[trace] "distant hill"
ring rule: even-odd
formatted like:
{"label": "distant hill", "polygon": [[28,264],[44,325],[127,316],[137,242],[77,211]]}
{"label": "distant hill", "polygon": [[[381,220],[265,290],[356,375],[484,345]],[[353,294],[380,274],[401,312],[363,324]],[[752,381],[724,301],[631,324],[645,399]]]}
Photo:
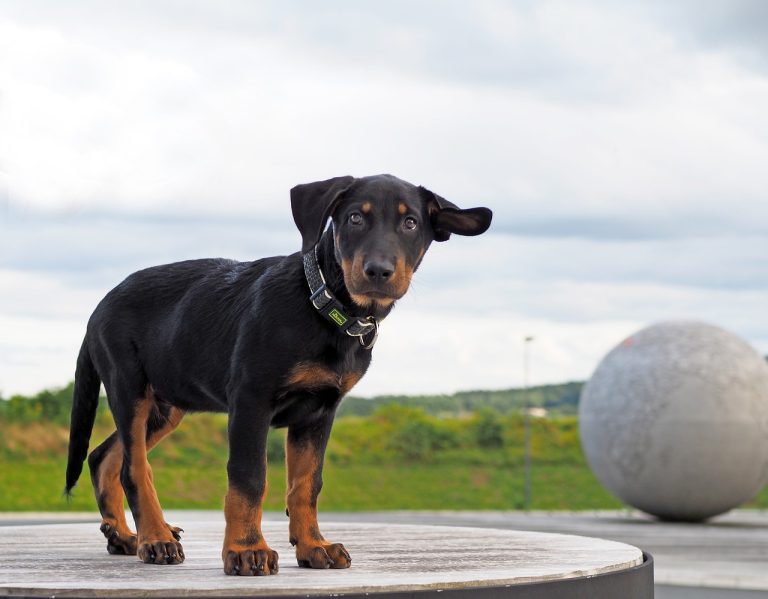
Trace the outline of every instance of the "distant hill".
{"label": "distant hill", "polygon": [[[395,395],[383,395],[369,399],[352,396],[345,398],[337,412],[338,416],[368,416],[381,406],[393,404],[420,408],[431,414],[438,415],[455,415],[472,412],[481,408],[489,408],[500,413],[505,413],[521,410],[526,404],[526,391],[518,388],[503,390],[487,390],[465,391],[447,395],[425,395],[417,396]],[[561,384],[537,386],[528,389],[528,406],[542,407],[556,414],[576,414],[583,382],[569,382]]]}
{"label": "distant hill", "polygon": [[[369,416],[380,407],[394,404],[406,407],[420,408],[429,414],[454,416],[471,413],[479,409],[490,409],[501,414],[519,411],[527,404],[524,389],[514,388],[505,390],[486,390],[464,391],[448,395],[423,395],[419,396],[385,395],[369,399],[351,396],[344,399],[337,413],[338,416]],[[14,396],[4,402],[0,396],[0,420],[5,419],[16,422],[51,421],[68,425],[72,398],[73,382],[63,388],[42,391],[32,397]],[[528,390],[528,406],[545,408],[554,415],[575,415],[583,382],[570,382],[561,384],[532,387]],[[107,412],[107,402],[102,400],[99,405],[99,412]]]}
{"label": "distant hill", "polygon": [[[446,395],[383,395],[368,399],[352,396],[345,398],[337,412],[338,416],[368,416],[381,406],[394,404],[410,407],[420,408],[433,415],[455,415],[474,412],[479,409],[488,408],[503,414],[521,410],[526,404],[525,391],[519,387],[503,390],[484,390],[464,391]],[[585,382],[574,381],[565,383],[532,387],[528,390],[528,405],[532,407],[543,407],[554,415],[577,415],[579,398]],[[768,362],[768,354],[764,357]]]}
{"label": "distant hill", "polygon": [[[485,390],[465,391],[447,395],[382,395],[369,399],[352,396],[345,398],[337,412],[338,416],[368,416],[381,406],[393,404],[410,407],[420,408],[433,415],[455,415],[474,412],[479,409],[488,408],[503,414],[521,410],[526,404],[525,391],[519,387],[503,390]],[[577,413],[580,394],[585,382],[574,381],[565,383],[532,387],[528,390],[529,398],[528,405],[532,407],[543,407],[555,415],[573,415]],[[764,357],[768,362],[768,354]]]}

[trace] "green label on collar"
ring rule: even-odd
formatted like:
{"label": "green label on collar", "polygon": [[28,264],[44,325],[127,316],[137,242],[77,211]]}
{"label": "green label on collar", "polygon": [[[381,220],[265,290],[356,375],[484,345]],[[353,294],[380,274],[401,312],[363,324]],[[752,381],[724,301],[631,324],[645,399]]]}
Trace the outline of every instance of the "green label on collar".
{"label": "green label on collar", "polygon": [[334,307],[329,313],[330,318],[334,321],[337,325],[342,326],[347,322],[347,318],[340,312]]}

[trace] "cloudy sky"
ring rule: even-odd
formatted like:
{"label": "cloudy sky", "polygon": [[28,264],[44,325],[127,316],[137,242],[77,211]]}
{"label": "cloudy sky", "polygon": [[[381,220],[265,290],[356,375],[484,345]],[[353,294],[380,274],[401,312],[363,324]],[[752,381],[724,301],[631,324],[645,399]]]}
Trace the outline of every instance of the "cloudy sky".
{"label": "cloudy sky", "polygon": [[523,336],[533,334],[531,379],[535,384],[587,378],[603,354],[625,336],[653,321],[684,318],[710,321],[740,334],[765,354],[768,346],[768,4],[759,0],[657,2],[429,0],[378,2],[139,1],[118,3],[5,0],[0,6],[0,394],[34,391],[69,382],[90,311],[107,291],[138,268],[189,258],[223,256],[245,260],[299,250],[300,238],[292,223],[287,192],[294,184],[337,176],[389,173],[432,189],[460,206],[488,205],[496,214],[491,231],[479,238],[455,238],[432,247],[408,294],[384,324],[371,371],[355,390],[357,394],[440,392],[521,385]]}

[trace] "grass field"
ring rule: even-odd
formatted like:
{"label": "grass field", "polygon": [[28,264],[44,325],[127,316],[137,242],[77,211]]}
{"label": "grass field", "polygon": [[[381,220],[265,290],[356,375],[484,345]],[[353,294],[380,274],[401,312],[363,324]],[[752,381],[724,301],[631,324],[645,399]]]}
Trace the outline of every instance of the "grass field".
{"label": "grass field", "polygon": [[[523,508],[523,481],[521,473],[488,466],[412,465],[404,466],[328,465],[325,470],[325,483],[320,502],[321,509],[335,511],[410,509],[418,510],[519,509]],[[84,511],[96,509],[87,472],[83,475],[70,503],[62,496],[64,460],[22,463],[5,463],[0,466],[0,511],[57,511],[61,510]],[[533,469],[533,509],[589,509],[618,508],[622,505],[603,490],[587,468],[546,465]],[[176,464],[154,468],[155,481],[162,504],[165,508],[220,509],[226,489],[226,470],[223,464],[198,467]],[[270,465],[268,494],[265,510],[284,510],[285,472],[282,464]]]}
{"label": "grass field", "polygon": [[[506,510],[523,508],[523,480],[521,471],[508,471],[497,467],[434,465],[387,466],[341,465],[327,464],[319,507],[325,511],[402,510]],[[83,511],[96,510],[88,474],[84,474],[70,502],[62,496],[64,460],[48,460],[28,463],[3,463],[0,467],[0,511]],[[533,465],[532,509],[549,510],[621,509],[622,504],[603,489],[586,466]],[[220,509],[226,489],[226,472],[223,464],[198,467],[176,464],[155,468],[155,479],[161,503],[165,508]],[[270,465],[268,494],[265,510],[284,510],[285,472],[282,464]],[[768,488],[745,507],[768,508]]]}
{"label": "grass field", "polygon": [[[490,413],[477,413],[458,418],[437,418],[406,408],[387,408],[367,417],[340,417],[330,440],[324,475],[325,485],[319,503],[323,511],[402,510],[506,510],[523,509],[522,429],[520,415],[496,416]],[[18,423],[0,422],[0,511],[96,511],[87,466],[69,503],[62,495],[68,432],[66,425],[40,421]],[[194,415],[185,420],[173,436],[149,455],[159,496],[164,508],[221,509],[226,488],[226,417],[219,415]],[[622,508],[622,504],[603,489],[592,474],[581,451],[575,417],[536,420],[533,424],[532,510],[586,510]],[[284,510],[285,475],[282,432],[275,431],[270,435],[267,510]],[[99,415],[91,447],[114,429],[107,411]],[[768,508],[768,489],[764,489],[747,507]]]}

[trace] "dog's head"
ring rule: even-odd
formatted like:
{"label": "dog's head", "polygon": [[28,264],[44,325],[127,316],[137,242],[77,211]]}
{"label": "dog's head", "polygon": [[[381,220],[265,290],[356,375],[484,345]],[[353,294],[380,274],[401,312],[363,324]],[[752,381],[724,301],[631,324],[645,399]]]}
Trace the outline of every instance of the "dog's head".
{"label": "dog's head", "polygon": [[387,306],[404,295],[408,289],[412,276],[432,241],[446,241],[452,233],[463,235],[477,235],[486,231],[491,223],[492,211],[483,207],[463,210],[445,199],[422,187],[418,187],[390,175],[379,175],[363,178],[339,177],[324,181],[299,185],[291,190],[292,213],[302,236],[302,254],[310,251],[319,241],[328,219],[332,219],[336,258],[342,268],[345,284],[354,302],[363,307],[376,303]]}

